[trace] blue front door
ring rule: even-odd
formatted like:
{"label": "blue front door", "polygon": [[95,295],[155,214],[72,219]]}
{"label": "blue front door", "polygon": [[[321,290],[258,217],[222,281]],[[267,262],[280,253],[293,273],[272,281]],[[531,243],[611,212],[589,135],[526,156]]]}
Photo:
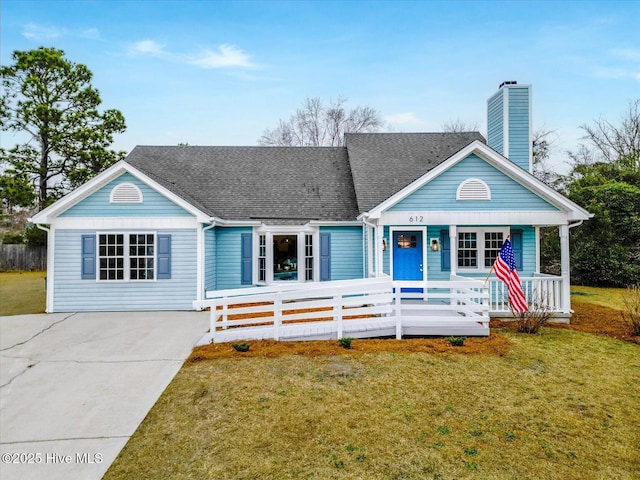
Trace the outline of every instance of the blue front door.
{"label": "blue front door", "polygon": [[422,231],[395,231],[393,234],[393,280],[423,280],[423,244]]}

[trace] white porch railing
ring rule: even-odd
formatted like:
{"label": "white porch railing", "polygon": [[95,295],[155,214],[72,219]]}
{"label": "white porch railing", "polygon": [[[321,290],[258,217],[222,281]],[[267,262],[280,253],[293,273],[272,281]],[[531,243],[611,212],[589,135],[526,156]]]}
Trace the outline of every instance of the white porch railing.
{"label": "white porch railing", "polygon": [[[535,303],[547,306],[551,312],[561,315],[569,313],[569,299],[563,299],[563,286],[564,278],[557,276],[542,275],[533,277],[521,277],[523,291],[529,305]],[[489,288],[490,308],[491,315],[494,316],[503,314],[510,315],[511,313],[508,302],[508,291],[506,285],[498,279],[494,277],[487,282]]]}
{"label": "white porch railing", "polygon": [[430,282],[428,290],[418,293],[408,293],[405,288],[416,288],[416,283],[395,283],[388,277],[292,285],[287,285],[207,292],[208,300],[193,302],[196,309],[210,308],[210,332],[201,339],[200,344],[245,339],[299,339],[392,336],[399,338],[403,335],[488,335],[489,313],[488,290],[480,281],[467,279],[447,282]]}

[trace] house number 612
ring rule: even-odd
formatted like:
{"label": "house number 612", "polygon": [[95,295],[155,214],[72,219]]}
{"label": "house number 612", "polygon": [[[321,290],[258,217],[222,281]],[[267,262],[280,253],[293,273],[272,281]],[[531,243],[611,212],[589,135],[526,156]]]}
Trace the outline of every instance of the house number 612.
{"label": "house number 612", "polygon": [[423,223],[424,221],[424,216],[422,215],[413,215],[409,217],[409,222],[412,223]]}

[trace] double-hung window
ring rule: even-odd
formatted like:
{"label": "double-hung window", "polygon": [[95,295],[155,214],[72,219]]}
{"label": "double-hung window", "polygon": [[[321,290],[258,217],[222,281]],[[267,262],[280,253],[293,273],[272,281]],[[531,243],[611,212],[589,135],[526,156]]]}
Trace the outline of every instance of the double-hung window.
{"label": "double-hung window", "polygon": [[152,233],[100,233],[98,237],[98,280],[103,281],[144,281],[155,280],[156,252],[156,236]]}
{"label": "double-hung window", "polygon": [[458,236],[457,253],[458,268],[462,271],[477,270],[489,270],[493,264],[501,248],[509,233],[509,227],[469,228],[459,228]]}

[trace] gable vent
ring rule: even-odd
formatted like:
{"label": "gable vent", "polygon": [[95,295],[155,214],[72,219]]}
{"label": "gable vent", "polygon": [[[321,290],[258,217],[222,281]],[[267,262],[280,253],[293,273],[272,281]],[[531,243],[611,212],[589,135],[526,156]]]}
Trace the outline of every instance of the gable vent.
{"label": "gable vent", "polygon": [[112,189],[110,196],[110,203],[143,203],[143,197],[142,193],[139,188],[135,185],[131,183],[120,183]]}
{"label": "gable vent", "polygon": [[487,184],[483,181],[479,179],[468,179],[461,183],[457,189],[456,198],[458,200],[491,200],[491,193]]}

